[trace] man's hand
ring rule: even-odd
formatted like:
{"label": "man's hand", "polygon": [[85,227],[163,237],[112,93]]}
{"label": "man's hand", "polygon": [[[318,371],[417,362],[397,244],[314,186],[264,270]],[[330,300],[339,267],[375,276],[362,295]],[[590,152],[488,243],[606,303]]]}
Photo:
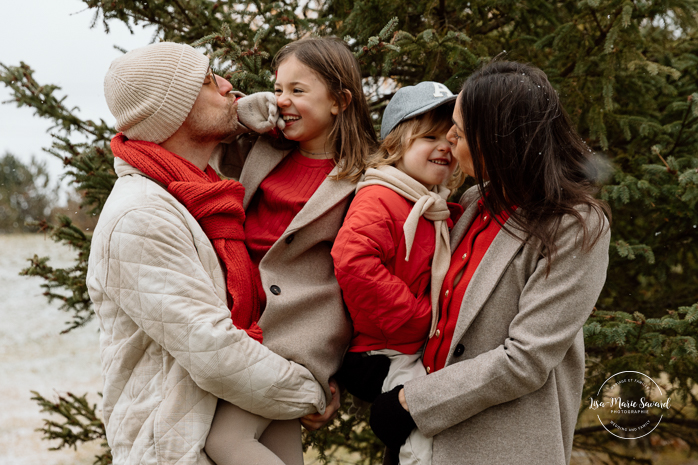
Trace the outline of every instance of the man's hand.
{"label": "man's hand", "polygon": [[340,395],[337,382],[332,377],[329,381],[330,390],[332,394],[332,399],[328,403],[324,414],[318,414],[320,413],[306,415],[300,419],[302,425],[311,432],[319,429],[335,418],[336,415],[340,406]]}

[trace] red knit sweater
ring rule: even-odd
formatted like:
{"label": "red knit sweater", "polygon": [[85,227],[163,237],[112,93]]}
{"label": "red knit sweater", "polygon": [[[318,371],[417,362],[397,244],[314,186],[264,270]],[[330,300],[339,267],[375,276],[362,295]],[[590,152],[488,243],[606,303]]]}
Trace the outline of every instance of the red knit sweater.
{"label": "red knit sweater", "polygon": [[334,167],[334,161],[330,159],[313,159],[303,156],[298,150],[294,150],[263,180],[255,194],[246,212],[245,231],[245,242],[253,262],[257,267],[267,252],[284,232],[293,220]]}

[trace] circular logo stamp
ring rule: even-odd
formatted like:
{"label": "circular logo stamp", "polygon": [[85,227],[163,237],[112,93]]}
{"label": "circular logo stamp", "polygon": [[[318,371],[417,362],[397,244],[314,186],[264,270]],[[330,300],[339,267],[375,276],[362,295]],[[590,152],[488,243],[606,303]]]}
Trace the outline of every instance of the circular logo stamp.
{"label": "circular logo stamp", "polygon": [[633,371],[624,371],[615,374],[607,379],[600,387],[595,396],[589,399],[590,403],[588,408],[595,413],[600,423],[607,432],[620,439],[638,439],[651,433],[660,423],[664,415],[670,409],[670,399],[655,380],[644,373]]}

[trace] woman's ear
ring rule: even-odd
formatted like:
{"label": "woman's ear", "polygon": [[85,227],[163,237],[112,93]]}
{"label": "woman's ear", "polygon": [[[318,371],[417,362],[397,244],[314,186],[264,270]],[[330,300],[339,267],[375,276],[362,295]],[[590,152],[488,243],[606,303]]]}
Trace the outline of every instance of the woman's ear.
{"label": "woman's ear", "polygon": [[[342,91],[340,96],[342,112],[343,110],[344,112],[351,102],[352,98],[352,93],[346,89]],[[331,113],[336,116],[339,112],[339,107],[340,103],[336,102],[332,105]]]}

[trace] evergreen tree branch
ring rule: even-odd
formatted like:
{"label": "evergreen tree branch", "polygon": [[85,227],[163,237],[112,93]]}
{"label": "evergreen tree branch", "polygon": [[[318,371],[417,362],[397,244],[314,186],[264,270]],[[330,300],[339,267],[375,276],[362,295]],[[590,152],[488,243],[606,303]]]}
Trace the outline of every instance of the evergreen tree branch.
{"label": "evergreen tree branch", "polygon": [[[599,38],[600,37],[602,37],[602,42],[605,37],[605,35],[609,32],[603,28],[598,18],[598,14],[597,16],[596,11],[594,8],[590,8],[592,18],[593,18],[594,22],[596,25],[600,34]],[[597,45],[600,44],[600,43],[597,38]]]}
{"label": "evergreen tree branch", "polygon": [[[688,105],[684,113],[684,117],[679,131],[677,136],[671,149],[667,154],[667,157],[671,156],[679,145],[680,140],[681,142],[681,137],[686,127],[689,116],[692,112],[692,107],[694,103],[693,95],[689,95],[687,99]],[[662,160],[666,166],[666,161]],[[667,167],[669,169],[668,164]]]}
{"label": "evergreen tree branch", "polygon": [[437,22],[438,25],[443,28],[447,28],[448,26],[448,20],[446,12],[446,4],[445,0],[439,0],[439,3],[437,11],[437,15],[439,19]]}
{"label": "evergreen tree branch", "polygon": [[62,395],[58,395],[56,401],[52,401],[44,397],[35,391],[31,391],[34,396],[30,399],[37,402],[41,408],[41,412],[47,412],[52,415],[62,418],[58,421],[45,419],[43,428],[36,429],[44,434],[43,440],[57,440],[61,443],[49,450],[59,450],[63,448],[70,448],[77,449],[78,445],[100,439],[103,449],[103,453],[95,457],[94,465],[108,465],[112,463],[111,453],[107,444],[105,425],[97,414],[97,406],[89,404],[85,395],[79,396],[69,393]]}
{"label": "evergreen tree branch", "polygon": [[34,72],[25,62],[20,62],[20,66],[14,67],[0,63],[0,80],[9,88],[13,95],[13,100],[4,103],[16,102],[18,107],[27,106],[33,108],[36,116],[52,120],[54,124],[50,129],[58,128],[69,134],[72,130],[93,136],[97,140],[106,140],[116,132],[102,120],[99,124],[89,120],[82,120],[74,114],[79,108],[67,108],[63,103],[67,97],[58,98],[54,94],[60,87],[53,85],[40,85],[33,77]]}
{"label": "evergreen tree branch", "polygon": [[159,11],[155,8],[156,3],[147,1],[137,1],[125,2],[121,1],[105,2],[101,0],[83,0],[86,4],[88,8],[94,8],[97,14],[101,13],[103,18],[103,23],[108,33],[108,28],[107,24],[109,20],[114,19],[118,20],[126,25],[130,29],[132,23],[136,25],[140,23],[152,24],[157,26],[159,31],[164,30],[168,30],[182,34],[186,33],[187,29],[178,24],[171,15],[168,17],[159,17]]}
{"label": "evergreen tree branch", "polygon": [[171,0],[179,10],[180,12],[186,20],[189,25],[193,27],[194,23],[188,14],[186,9],[182,6],[179,0]]}
{"label": "evergreen tree branch", "polygon": [[477,28],[468,34],[473,35],[486,35],[492,32],[500,29],[511,22],[513,21],[509,16],[501,14],[496,15],[493,11],[493,19],[489,20],[486,27]]}
{"label": "evergreen tree branch", "polygon": [[[60,214],[58,226],[51,225],[44,221],[38,223],[41,229],[48,232],[51,238],[56,242],[64,242],[78,250],[76,262],[74,266],[63,269],[59,268],[54,268],[48,265],[48,257],[41,258],[36,255],[30,260],[30,266],[21,271],[19,275],[28,276],[39,276],[45,281],[41,286],[44,290],[43,294],[49,302],[56,300],[63,302],[58,309],[72,314],[71,321],[62,333],[66,333],[72,330],[85,325],[94,317],[85,279],[89,254],[89,237],[84,234],[81,229],[75,226],[69,218]],[[56,292],[62,288],[65,292]]]}
{"label": "evergreen tree branch", "polygon": [[620,6],[613,14],[613,18],[609,21],[609,25],[607,28],[603,28],[600,23],[594,9],[590,7],[591,14],[600,31],[592,46],[588,47],[582,54],[577,56],[577,60],[573,60],[564,70],[559,73],[562,78],[566,77],[576,68],[579,58],[586,58],[591,54],[593,50],[600,46],[606,39],[613,25],[617,19],[622,13],[623,9]]}

